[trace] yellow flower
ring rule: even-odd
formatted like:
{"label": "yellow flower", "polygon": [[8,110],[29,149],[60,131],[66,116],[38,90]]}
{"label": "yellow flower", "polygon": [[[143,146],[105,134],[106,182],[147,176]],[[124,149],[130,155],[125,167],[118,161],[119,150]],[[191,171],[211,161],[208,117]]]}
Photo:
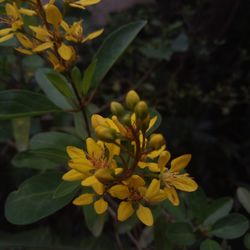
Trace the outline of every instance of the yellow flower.
{"label": "yellow flower", "polygon": [[2,18],[0,22],[5,23],[10,26],[9,28],[5,28],[0,30],[0,42],[3,42],[8,40],[12,38],[17,30],[21,29],[23,25],[23,20],[16,3],[10,4],[11,3],[7,3],[5,6],[6,18]]}
{"label": "yellow flower", "polygon": [[77,22],[74,22],[71,26],[69,25],[64,21],[60,24],[65,31],[66,32],[64,37],[65,37],[66,40],[77,43],[83,43],[89,40],[91,40],[99,36],[103,33],[103,29],[101,29],[91,33],[85,37],[83,33],[82,20],[81,20]]}
{"label": "yellow flower", "polygon": [[82,179],[82,186],[91,186],[98,194],[102,194],[104,188],[103,183],[113,180],[113,176],[115,173],[116,163],[113,159],[114,155],[119,155],[121,149],[114,144],[104,143],[100,141],[96,142],[91,138],[86,139],[87,151],[86,153],[81,149],[71,146],[67,147],[67,152],[71,159],[68,164],[73,169],[66,173],[63,177],[64,180],[70,180],[69,173],[73,170],[77,171],[79,174],[83,174]]}
{"label": "yellow flower", "polygon": [[148,226],[153,226],[153,216],[151,210],[147,207],[145,207],[142,203],[154,204],[166,199],[166,195],[160,188],[160,181],[156,179],[153,179],[147,189],[145,186],[145,182],[140,176],[136,175],[132,175],[129,179],[122,182],[122,184],[118,184],[113,186],[109,189],[109,193],[115,198],[123,200],[119,205],[117,213],[118,219],[120,221],[124,221],[128,219],[135,211],[139,220],[143,223]]}
{"label": "yellow flower", "polygon": [[164,191],[169,200],[175,205],[179,205],[179,199],[176,190],[177,189],[182,191],[191,192],[195,191],[198,187],[197,183],[190,177],[188,173],[181,174],[180,171],[187,167],[187,166],[191,159],[191,155],[189,154],[185,154],[172,160],[170,164],[170,168],[166,167],[171,157],[169,152],[167,151],[163,151],[160,155],[158,160],[158,164],[160,173],[160,178],[165,187],[164,186]]}
{"label": "yellow flower", "polygon": [[72,7],[80,8],[81,9],[85,9],[85,7],[96,4],[100,2],[100,0],[77,0],[79,1],[73,0],[64,0],[64,2],[68,4]]}

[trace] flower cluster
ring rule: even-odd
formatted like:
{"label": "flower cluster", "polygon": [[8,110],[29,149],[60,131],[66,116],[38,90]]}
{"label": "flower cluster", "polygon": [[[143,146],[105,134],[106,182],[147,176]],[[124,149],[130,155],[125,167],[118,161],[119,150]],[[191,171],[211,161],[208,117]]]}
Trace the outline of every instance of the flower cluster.
{"label": "flower cluster", "polygon": [[[3,42],[15,37],[19,43],[19,47],[16,48],[17,51],[27,55],[38,54],[45,58],[53,66],[55,70],[60,72],[69,70],[76,61],[77,57],[76,45],[93,39],[100,35],[103,31],[102,29],[86,35],[83,28],[83,19],[72,23],[67,23],[62,12],[56,4],[56,0],[51,0],[46,4],[39,0],[14,1],[0,0],[0,3],[5,3],[5,15],[0,18],[0,21],[5,27],[0,29],[0,42]],[[63,0],[64,10],[68,7],[73,7],[83,9],[88,6],[98,3],[101,0],[81,0],[77,1],[71,0]],[[31,17],[33,25],[25,24],[26,17]]]}
{"label": "flower cluster", "polygon": [[170,152],[166,148],[166,144],[164,136],[158,133],[152,133],[157,122],[157,116],[152,115],[146,102],[141,99],[135,91],[129,91],[125,99],[125,105],[118,102],[112,102],[111,105],[112,118],[105,118],[97,114],[92,116],[92,126],[97,139],[87,138],[86,143],[86,150],[81,149],[71,146],[66,149],[70,158],[69,163],[71,170],[64,174],[63,179],[67,181],[75,181],[80,180],[83,187],[90,187],[86,191],[74,200],[73,203],[80,206],[93,204],[97,214],[101,214],[107,211],[108,208],[117,210],[117,220],[124,221],[135,213],[139,220],[149,227],[153,224],[153,215],[149,207],[168,199],[175,205],[179,205],[179,199],[176,189],[188,192],[196,191],[197,187],[197,183],[186,173],[183,170],[191,160],[191,154],[186,154],[171,160]]}

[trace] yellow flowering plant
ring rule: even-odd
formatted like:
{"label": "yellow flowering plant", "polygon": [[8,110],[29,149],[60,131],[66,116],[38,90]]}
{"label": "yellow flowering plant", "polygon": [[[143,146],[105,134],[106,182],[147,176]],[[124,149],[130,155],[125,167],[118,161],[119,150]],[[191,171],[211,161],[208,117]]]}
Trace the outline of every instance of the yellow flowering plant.
{"label": "yellow flowering plant", "polygon": [[[94,97],[98,90],[98,86],[118,59],[146,24],[146,21],[137,21],[123,26],[107,36],[84,70],[80,69],[82,57],[80,49],[96,38],[102,39],[103,29],[96,29],[86,34],[85,18],[69,18],[68,13],[73,11],[84,12],[90,6],[98,4],[101,0],[76,0],[50,1],[33,0],[21,1],[0,0],[4,13],[0,19],[0,43],[4,46],[14,40],[14,49],[16,54],[31,58],[35,55],[42,59],[47,68],[38,69],[35,73],[35,79],[40,88],[38,92],[20,89],[0,91],[0,119],[4,120],[12,119],[15,140],[19,151],[11,163],[16,167],[29,168],[38,173],[27,180],[8,196],[5,206],[5,216],[9,222],[18,225],[27,225],[45,218],[71,203],[79,221],[79,210],[83,211],[86,226],[95,237],[100,237],[107,222],[112,222],[118,247],[123,250],[120,235],[124,232],[137,249],[142,249],[140,241],[136,239],[153,230],[156,241],[164,230],[169,249],[174,249],[172,239],[168,234],[179,232],[184,235],[180,246],[195,245],[195,233],[199,232],[207,237],[215,236],[220,238],[220,232],[213,232],[212,226],[232,209],[231,200],[226,199],[218,201],[219,207],[212,215],[206,211],[205,216],[194,204],[198,203],[209,211],[211,210],[210,204],[194,179],[187,173],[187,167],[191,162],[191,154],[188,153],[173,157],[165,134],[158,132],[161,121],[161,115],[134,90],[129,90],[123,97],[109,102],[110,112],[103,115],[99,112],[93,112]],[[29,140],[30,117],[48,114],[60,115],[70,121],[68,127],[54,131],[37,133]],[[185,206],[195,210],[189,211]],[[175,242],[178,248],[179,239]],[[28,141],[25,145],[21,141]],[[221,213],[221,207],[225,208]],[[84,226],[84,220],[80,223]],[[246,224],[242,231],[246,230]]]}

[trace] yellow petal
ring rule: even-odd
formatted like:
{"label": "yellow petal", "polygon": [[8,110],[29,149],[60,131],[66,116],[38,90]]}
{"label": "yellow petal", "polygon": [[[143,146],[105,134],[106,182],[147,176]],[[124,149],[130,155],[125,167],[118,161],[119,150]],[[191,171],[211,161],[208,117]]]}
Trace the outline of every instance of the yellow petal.
{"label": "yellow petal", "polygon": [[80,183],[84,186],[91,186],[97,194],[102,195],[104,191],[104,187],[102,183],[99,181],[98,180],[95,176],[92,176],[88,177]]}
{"label": "yellow petal", "polygon": [[170,171],[173,172],[178,172],[187,166],[191,159],[191,154],[185,154],[181,156],[176,158],[175,159],[171,161],[171,166]]}
{"label": "yellow petal", "polygon": [[33,49],[33,52],[41,52],[50,48],[53,47],[53,42],[49,41],[50,42],[46,42],[39,45]]}
{"label": "yellow petal", "polygon": [[142,168],[148,167],[150,171],[155,172],[159,172],[160,170],[157,163],[151,162],[139,162],[138,165],[141,169]]}
{"label": "yellow petal", "polygon": [[33,54],[32,51],[31,51],[27,49],[20,48],[16,48],[14,49],[21,53],[27,55],[32,55]]}
{"label": "yellow petal", "polygon": [[145,196],[144,198],[148,201],[150,202],[151,199],[159,193],[160,189],[160,181],[156,179],[153,179],[150,184],[146,191]]}
{"label": "yellow petal", "polygon": [[165,150],[166,146],[167,145],[162,145],[160,149],[156,150],[153,151],[148,154],[147,153],[147,157],[150,157],[148,158],[153,159],[157,157]]}
{"label": "yellow petal", "polygon": [[105,211],[106,213],[106,211],[108,207],[108,203],[102,198],[101,198],[94,203],[94,208],[97,214],[103,214]]}
{"label": "yellow petal", "polygon": [[45,8],[46,18],[47,22],[53,25],[54,26],[59,26],[61,24],[62,20],[63,20],[62,15],[59,9],[54,5],[49,5]]}
{"label": "yellow petal", "polygon": [[181,174],[183,175],[176,175],[174,179],[172,181],[171,179],[171,184],[176,188],[180,190],[188,192],[192,192],[196,190],[198,187],[197,183],[191,178],[186,174]]}
{"label": "yellow petal", "polygon": [[129,194],[130,194],[129,191],[128,187],[127,186],[118,184],[119,185],[116,185],[112,187],[109,189],[109,193],[114,197],[119,199],[123,199],[128,198]]}
{"label": "yellow petal", "polygon": [[12,33],[7,35],[6,35],[0,38],[0,43],[4,42],[11,39],[12,37],[13,39],[14,33]]}
{"label": "yellow petal", "polygon": [[169,161],[171,157],[170,153],[167,151],[163,151],[160,155],[158,161],[158,165],[161,170],[163,170]]}
{"label": "yellow petal", "polygon": [[83,150],[73,146],[68,146],[66,149],[67,152],[71,159],[80,158],[86,159],[86,156],[84,151]]}
{"label": "yellow petal", "polygon": [[11,28],[3,28],[5,29],[1,29],[0,32],[0,36],[4,36],[8,34],[12,31],[14,30]]}
{"label": "yellow petal", "polygon": [[70,167],[82,173],[85,173],[95,168],[94,167],[91,163],[89,163],[91,162],[85,159],[73,159],[68,162],[69,167]]}
{"label": "yellow petal", "polygon": [[143,223],[148,226],[152,226],[153,224],[153,216],[151,210],[149,208],[142,206],[144,205],[139,204],[139,206],[137,210],[136,209],[136,214],[140,221]]}
{"label": "yellow petal", "polygon": [[95,142],[92,138],[87,138],[86,142],[87,146],[87,150],[89,155],[91,156],[89,157],[93,157],[97,159],[98,159],[102,157],[104,152],[103,151],[102,147]]}
{"label": "yellow petal", "polygon": [[86,175],[83,174],[73,169],[69,171],[63,175],[62,179],[66,181],[72,181],[81,180],[87,177],[86,176]]}
{"label": "yellow petal", "polygon": [[72,58],[74,54],[73,47],[71,46],[65,45],[63,42],[59,48],[58,47],[58,52],[61,57],[65,60],[68,61]]}
{"label": "yellow petal", "polygon": [[17,33],[16,36],[17,40],[21,43],[21,45],[27,49],[31,49],[33,48],[33,44],[32,42],[28,37],[21,33]]}
{"label": "yellow petal", "polygon": [[84,42],[89,40],[92,40],[99,36],[103,33],[104,29],[100,29],[100,30],[90,33],[86,38],[81,41]]}
{"label": "yellow petal", "polygon": [[149,125],[147,131],[153,127],[157,120],[158,119],[157,116],[154,116],[154,117],[150,119]]}
{"label": "yellow petal", "polygon": [[165,194],[170,201],[173,205],[178,206],[180,202],[179,199],[178,195],[175,189],[176,188],[170,187],[168,187],[164,189]]}
{"label": "yellow petal", "polygon": [[73,204],[79,206],[85,205],[89,205],[89,204],[93,203],[94,195],[95,194],[85,193],[87,194],[83,194],[73,200]]}
{"label": "yellow petal", "polygon": [[138,175],[132,175],[129,179],[124,181],[125,184],[132,188],[137,189],[140,187],[145,185],[145,182],[143,178],[142,178]]}
{"label": "yellow petal", "polygon": [[119,222],[120,221],[124,221],[128,219],[134,212],[134,210],[132,206],[131,202],[128,202],[124,201],[120,203],[118,209],[117,214]]}

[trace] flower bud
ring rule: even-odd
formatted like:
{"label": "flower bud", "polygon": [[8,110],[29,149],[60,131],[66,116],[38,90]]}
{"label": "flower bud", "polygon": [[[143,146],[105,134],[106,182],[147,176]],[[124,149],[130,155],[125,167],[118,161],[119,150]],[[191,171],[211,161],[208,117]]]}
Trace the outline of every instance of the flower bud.
{"label": "flower bud", "polygon": [[116,132],[117,131],[111,128],[100,125],[95,128],[95,132],[98,138],[99,139],[105,142],[110,142],[114,141],[117,137]]}
{"label": "flower bud", "polygon": [[132,90],[128,92],[125,99],[126,106],[131,110],[133,110],[135,106],[140,100],[140,98],[137,93],[133,90]]}
{"label": "flower bud", "polygon": [[148,115],[148,106],[146,102],[144,101],[139,101],[136,105],[134,110],[136,114],[136,116],[142,120],[146,118]]}
{"label": "flower bud", "polygon": [[123,105],[118,102],[114,101],[112,103],[111,101],[110,107],[111,111],[114,115],[119,116],[123,115],[125,111]]}
{"label": "flower bud", "polygon": [[162,134],[152,134],[150,137],[149,142],[149,146],[156,150],[160,148],[165,144],[165,140]]}
{"label": "flower bud", "polygon": [[98,180],[104,184],[108,182],[113,180],[114,179],[113,175],[114,177],[114,170],[107,168],[100,168],[102,169],[98,169],[95,173],[95,176]]}
{"label": "flower bud", "polygon": [[124,115],[121,117],[121,123],[127,126],[131,126],[131,114],[128,113]]}

